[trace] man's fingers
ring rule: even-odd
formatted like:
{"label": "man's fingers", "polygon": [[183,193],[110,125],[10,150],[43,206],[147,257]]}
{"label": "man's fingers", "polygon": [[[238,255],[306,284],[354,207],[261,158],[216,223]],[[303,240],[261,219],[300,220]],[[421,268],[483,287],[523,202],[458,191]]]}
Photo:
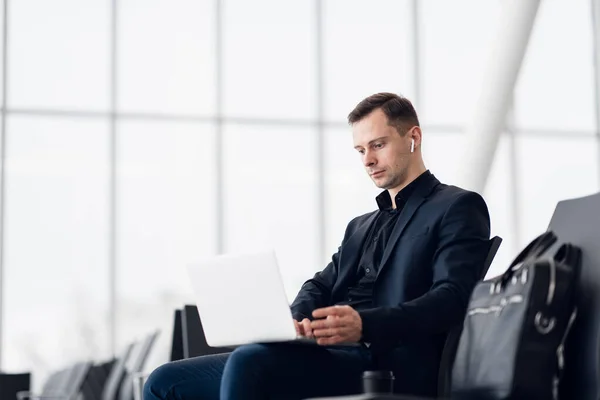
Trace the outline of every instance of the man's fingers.
{"label": "man's fingers", "polygon": [[337,316],[329,316],[329,317],[322,319],[312,321],[311,326],[313,330],[317,329],[340,327],[348,325],[352,321],[346,316],[339,317]]}
{"label": "man's fingers", "polygon": [[313,335],[313,330],[311,326],[311,322],[308,318],[304,318],[301,323],[302,329],[302,335],[308,337],[312,337]]}
{"label": "man's fingers", "polygon": [[329,328],[319,329],[313,330],[313,335],[318,338],[324,337],[343,336],[347,336],[349,332],[350,334],[351,328],[347,327],[338,327],[336,328]]}
{"label": "man's fingers", "polygon": [[317,329],[313,331],[314,336],[318,338],[325,337],[330,337],[338,335],[341,333],[339,328],[328,328],[324,329]]}
{"label": "man's fingers", "polygon": [[312,336],[312,334],[311,321],[307,318],[306,318],[301,321],[300,322],[294,319],[294,323],[296,330],[297,334],[301,336]]}
{"label": "man's fingers", "polygon": [[336,335],[336,336],[327,337],[319,338],[317,339],[317,343],[320,345],[332,345],[336,344],[343,343],[345,340],[343,336]]}
{"label": "man's fingers", "polygon": [[294,325],[298,336],[299,335],[303,335],[302,329],[302,325],[296,320],[294,318]]}
{"label": "man's fingers", "polygon": [[346,306],[330,306],[332,307],[327,307],[314,310],[313,313],[313,317],[316,318],[324,318],[328,316],[333,315],[341,316],[347,314],[351,308],[352,307]]}

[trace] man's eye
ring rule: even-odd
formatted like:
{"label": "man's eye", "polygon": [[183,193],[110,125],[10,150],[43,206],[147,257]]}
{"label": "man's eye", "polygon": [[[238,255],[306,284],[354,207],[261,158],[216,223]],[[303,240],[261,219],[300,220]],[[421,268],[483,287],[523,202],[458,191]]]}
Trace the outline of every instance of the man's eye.
{"label": "man's eye", "polygon": [[378,149],[379,149],[385,146],[384,145],[383,143],[378,143],[373,146]]}
{"label": "man's eye", "polygon": [[361,154],[364,154],[365,151],[363,150],[359,150],[357,151]]}

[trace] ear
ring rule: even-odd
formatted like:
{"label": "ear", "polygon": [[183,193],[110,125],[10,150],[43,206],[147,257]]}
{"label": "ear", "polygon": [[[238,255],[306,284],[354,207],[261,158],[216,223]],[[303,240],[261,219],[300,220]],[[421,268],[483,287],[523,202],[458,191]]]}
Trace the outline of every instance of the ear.
{"label": "ear", "polygon": [[416,149],[420,147],[422,140],[422,132],[420,127],[418,126],[414,126],[407,132],[408,138],[414,140],[414,148]]}

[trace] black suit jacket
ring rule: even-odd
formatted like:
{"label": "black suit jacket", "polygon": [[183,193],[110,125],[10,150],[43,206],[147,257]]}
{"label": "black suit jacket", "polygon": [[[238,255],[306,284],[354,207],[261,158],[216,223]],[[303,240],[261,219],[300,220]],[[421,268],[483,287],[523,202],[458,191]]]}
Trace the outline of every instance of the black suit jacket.
{"label": "black suit jacket", "polygon": [[[446,334],[452,328],[462,323],[471,292],[480,277],[489,246],[490,224],[488,209],[481,195],[457,187],[442,184],[432,175],[418,186],[401,213],[386,247],[373,290],[373,309],[359,311],[363,326],[363,342],[368,344],[376,356],[380,367],[394,370],[396,378],[396,392],[419,394],[435,394],[440,356]],[[291,308],[295,319],[312,318],[311,314],[314,309],[335,304],[346,299],[348,288],[353,284],[364,241],[378,211],[354,218],[348,225],[341,245],[326,268],[304,283]]]}

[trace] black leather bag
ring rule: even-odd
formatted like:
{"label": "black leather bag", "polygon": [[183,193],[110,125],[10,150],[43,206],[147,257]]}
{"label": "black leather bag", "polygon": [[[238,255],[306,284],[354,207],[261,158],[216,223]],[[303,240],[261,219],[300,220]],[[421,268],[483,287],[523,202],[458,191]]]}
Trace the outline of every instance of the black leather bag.
{"label": "black leather bag", "polygon": [[581,255],[580,249],[570,244],[562,244],[553,256],[544,257],[540,256],[558,240],[552,231],[548,231],[537,238],[524,249],[502,275],[479,283],[472,293],[452,372],[452,382],[451,389],[453,397],[485,399],[556,399],[564,363],[563,351],[565,339],[576,316],[576,287]]}

